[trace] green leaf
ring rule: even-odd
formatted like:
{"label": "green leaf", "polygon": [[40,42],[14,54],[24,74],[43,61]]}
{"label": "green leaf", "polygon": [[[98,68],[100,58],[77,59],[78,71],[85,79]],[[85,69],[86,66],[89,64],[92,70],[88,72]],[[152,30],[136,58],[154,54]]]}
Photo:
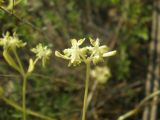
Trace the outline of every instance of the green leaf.
{"label": "green leaf", "polygon": [[7,63],[16,70],[21,73],[21,71],[17,64],[16,63],[13,59],[9,54],[7,50],[4,50],[3,55]]}

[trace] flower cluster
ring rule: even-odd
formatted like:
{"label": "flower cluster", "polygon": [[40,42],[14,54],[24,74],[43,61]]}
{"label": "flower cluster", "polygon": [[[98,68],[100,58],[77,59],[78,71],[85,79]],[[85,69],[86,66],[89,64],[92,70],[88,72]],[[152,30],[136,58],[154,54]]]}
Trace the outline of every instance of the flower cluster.
{"label": "flower cluster", "polygon": [[85,57],[86,49],[84,48],[80,48],[80,45],[82,45],[85,39],[81,39],[77,41],[76,39],[72,39],[71,41],[72,47],[67,49],[63,50],[64,55],[57,51],[56,50],[55,55],[64,59],[66,59],[70,61],[69,63],[69,67],[71,65],[75,65],[74,66],[81,63]]}
{"label": "flower cluster", "polygon": [[49,46],[43,46],[40,42],[36,47],[31,49],[32,52],[36,54],[36,58],[34,61],[31,57],[29,60],[29,64],[27,73],[29,74],[34,70],[35,64],[36,64],[38,60],[42,60],[42,66],[45,67],[46,62],[49,58],[51,56],[52,52],[48,47]]}
{"label": "flower cluster", "polygon": [[[8,64],[18,71],[22,74],[24,74],[24,70],[22,70],[22,68],[21,61],[18,55],[16,50],[17,48],[21,48],[25,46],[26,44],[26,43],[19,39],[16,33],[14,33],[12,37],[9,33],[8,31],[4,36],[3,34],[3,38],[0,38],[0,46],[3,46],[3,55]],[[34,67],[38,60],[42,60],[42,63],[44,67],[47,60],[48,60],[52,53],[52,51],[47,47],[49,46],[43,46],[41,43],[36,46],[36,47],[31,49],[32,52],[36,54],[36,57],[34,61],[31,57],[29,60],[29,64],[27,74],[30,74],[34,69]],[[11,54],[12,53],[14,54]]]}
{"label": "flower cluster", "polygon": [[3,34],[3,38],[0,38],[0,45],[3,46],[4,50],[14,49],[17,48],[23,47],[27,44],[18,38],[16,33],[12,34],[14,35],[12,36],[11,37],[8,31],[4,36]]}
{"label": "flower cluster", "polygon": [[58,57],[60,57],[64,59],[69,60],[69,66],[73,65],[74,66],[75,66],[81,63],[82,62],[88,62],[86,61],[90,60],[95,64],[104,60],[102,59],[105,57],[113,56],[116,52],[117,51],[112,51],[108,52],[108,47],[105,45],[100,46],[100,42],[98,38],[95,40],[94,41],[91,37],[90,40],[91,46],[79,47],[84,43],[85,39],[75,40],[77,39],[72,39],[71,42],[71,46],[72,44],[71,48],[65,49],[63,50],[63,54],[59,53],[61,52],[56,51],[55,54]]}
{"label": "flower cluster", "polygon": [[41,59],[42,60],[42,64],[44,67],[47,60],[48,60],[52,53],[52,51],[47,47],[49,46],[43,46],[40,42],[36,47],[31,49],[32,52],[36,54],[36,56],[37,60]]}
{"label": "flower cluster", "polygon": [[93,78],[99,83],[103,84],[107,82],[111,75],[110,70],[109,68],[105,66],[106,67],[102,67],[96,66],[98,67],[94,67],[96,68],[90,71],[92,72],[90,73]]}
{"label": "flower cluster", "polygon": [[26,43],[22,41],[18,38],[16,33],[12,34],[14,35],[12,36],[11,37],[8,31],[4,36],[3,34],[3,38],[0,38],[0,46],[4,47],[3,48],[3,55],[7,63],[15,69],[20,72],[21,72],[19,65],[17,65],[17,63],[15,59],[13,59],[12,55],[9,53],[13,52],[16,57],[17,60],[16,48],[24,47],[26,44]]}

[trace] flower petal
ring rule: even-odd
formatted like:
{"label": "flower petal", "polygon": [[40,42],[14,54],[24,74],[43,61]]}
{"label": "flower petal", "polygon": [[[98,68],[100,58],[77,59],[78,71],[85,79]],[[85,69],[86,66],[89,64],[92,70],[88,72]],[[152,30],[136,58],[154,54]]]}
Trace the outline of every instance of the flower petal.
{"label": "flower petal", "polygon": [[33,59],[29,59],[29,65],[27,73],[31,73],[34,69],[34,64]]}
{"label": "flower petal", "polygon": [[68,48],[69,49],[64,49],[63,52],[66,56],[70,56],[71,55],[72,49]]}
{"label": "flower petal", "polygon": [[55,56],[60,57],[64,59],[69,59],[67,56],[63,55],[58,51],[55,51]]}
{"label": "flower petal", "polygon": [[95,46],[99,46],[100,45],[100,41],[98,37],[95,42]]}
{"label": "flower petal", "polygon": [[116,50],[112,51],[111,51],[103,54],[103,57],[107,57],[112,56],[116,54]]}
{"label": "flower petal", "polygon": [[94,40],[91,38],[89,38],[90,42],[92,46],[95,46],[95,40]]}
{"label": "flower petal", "polygon": [[95,40],[91,38],[89,38],[91,44],[95,47],[99,47],[100,43],[100,41],[98,37],[96,40]]}
{"label": "flower petal", "polygon": [[82,45],[85,40],[85,38],[83,39],[78,40],[78,46]]}
{"label": "flower petal", "polygon": [[77,46],[77,40],[75,39],[71,39],[71,43],[73,47],[76,46]]}

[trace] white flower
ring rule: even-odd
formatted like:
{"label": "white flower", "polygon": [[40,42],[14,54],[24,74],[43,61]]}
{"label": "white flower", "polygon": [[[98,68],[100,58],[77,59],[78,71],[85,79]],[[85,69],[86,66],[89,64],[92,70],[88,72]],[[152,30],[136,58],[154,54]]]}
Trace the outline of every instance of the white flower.
{"label": "white flower", "polygon": [[108,57],[112,56],[116,54],[116,50],[112,51],[110,51],[103,54],[103,57]]}
{"label": "white flower", "polygon": [[69,60],[69,66],[73,65],[74,66],[80,64],[85,58],[85,56],[86,48],[81,48],[78,46],[82,45],[85,39],[81,39],[77,41],[76,39],[72,39],[71,42],[72,45],[71,48],[70,48],[63,50],[63,52],[64,54],[59,53],[61,52],[55,51],[55,55],[58,57],[62,57],[61,58]]}
{"label": "white flower", "polygon": [[98,80],[96,81],[102,84],[106,83],[110,77],[111,76],[110,69],[107,67],[97,67],[91,71],[91,76],[96,80]]}
{"label": "white flower", "polygon": [[94,41],[91,37],[90,39],[90,43],[91,43],[93,47],[88,47],[88,48],[91,52],[91,58],[94,64],[95,64],[99,62],[103,61],[103,57],[108,57],[113,55],[117,52],[115,51],[108,52],[108,47],[105,45],[100,46],[100,42],[98,38],[95,40]]}
{"label": "white flower", "polygon": [[48,60],[52,53],[51,49],[48,48],[48,46],[43,46],[41,43],[39,44],[34,48],[31,49],[32,52],[36,54],[37,59],[41,59],[42,60],[42,64],[44,67],[47,60]]}
{"label": "white flower", "polygon": [[12,56],[11,54],[10,56],[10,52],[13,52],[16,56],[16,48],[18,48],[23,47],[27,44],[20,40],[19,39],[16,34],[15,32],[13,35],[14,36],[10,36],[9,32],[7,32],[4,36],[3,34],[3,38],[0,38],[0,46],[3,46],[3,55],[8,64],[21,73],[21,71],[15,60]]}
{"label": "white flower", "polygon": [[0,45],[3,46],[4,50],[8,50],[12,48],[14,49],[17,48],[23,47],[27,44],[22,41],[18,39],[20,38],[18,38],[16,33],[13,34],[13,36],[10,36],[9,32],[7,32],[6,35],[3,36],[3,38],[0,38]]}
{"label": "white flower", "polygon": [[80,45],[82,45],[85,39],[75,40],[77,39],[72,39],[71,42],[72,45],[71,48],[70,48],[63,50],[63,54],[59,53],[61,52],[55,51],[55,55],[58,57],[60,57],[64,59],[69,60],[69,66],[71,65],[75,66],[81,63],[81,62],[85,62],[86,63],[91,61],[95,64],[101,61],[103,61],[103,57],[108,57],[113,55],[117,52],[116,51],[110,52],[108,52],[108,47],[104,45],[100,46],[100,43],[98,38],[95,40],[94,40],[90,38],[90,42],[92,46],[87,46],[80,48]]}

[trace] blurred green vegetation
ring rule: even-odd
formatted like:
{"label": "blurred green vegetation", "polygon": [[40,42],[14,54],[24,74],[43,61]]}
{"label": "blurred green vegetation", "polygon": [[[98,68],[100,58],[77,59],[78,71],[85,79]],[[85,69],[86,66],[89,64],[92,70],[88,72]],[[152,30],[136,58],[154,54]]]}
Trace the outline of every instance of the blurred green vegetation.
{"label": "blurred green vegetation", "polygon": [[[22,0],[15,5],[13,10],[7,7],[9,4],[9,0],[5,0],[1,5],[0,14],[0,31],[1,35],[8,31],[12,33],[16,31],[21,39],[28,43],[28,48],[23,49],[22,51],[18,51],[24,63],[28,64],[26,60],[31,54],[28,49],[35,46],[37,43],[41,42],[45,44],[49,44],[53,51],[57,49],[62,49],[69,45],[69,39],[76,38],[92,37],[94,38],[99,37],[102,43],[108,45],[111,49],[115,49],[118,51],[117,55],[103,65],[108,64],[111,69],[112,76],[107,84],[98,86],[97,90],[88,111],[88,120],[100,120],[115,119],[120,115],[136,105],[141,98],[143,98],[144,88],[144,79],[146,74],[146,70],[148,62],[147,55],[148,57],[148,44],[150,37],[152,10],[152,0],[80,0]],[[33,110],[58,119],[59,120],[79,120],[81,113],[84,79],[84,66],[75,68],[68,68],[66,63],[59,59],[52,56],[52,57],[46,68],[47,69],[42,69],[40,64],[33,75],[28,79],[27,94],[27,107]],[[22,82],[20,76],[6,64],[2,56],[2,48],[0,48],[0,60],[1,58],[0,67],[0,86],[4,88],[5,96],[21,104],[21,88]],[[0,120],[21,120],[21,113],[6,104],[2,101],[0,101]],[[37,120],[39,119],[30,117],[27,120]],[[135,116],[134,120],[139,118]],[[91,83],[92,86],[93,81]]]}

